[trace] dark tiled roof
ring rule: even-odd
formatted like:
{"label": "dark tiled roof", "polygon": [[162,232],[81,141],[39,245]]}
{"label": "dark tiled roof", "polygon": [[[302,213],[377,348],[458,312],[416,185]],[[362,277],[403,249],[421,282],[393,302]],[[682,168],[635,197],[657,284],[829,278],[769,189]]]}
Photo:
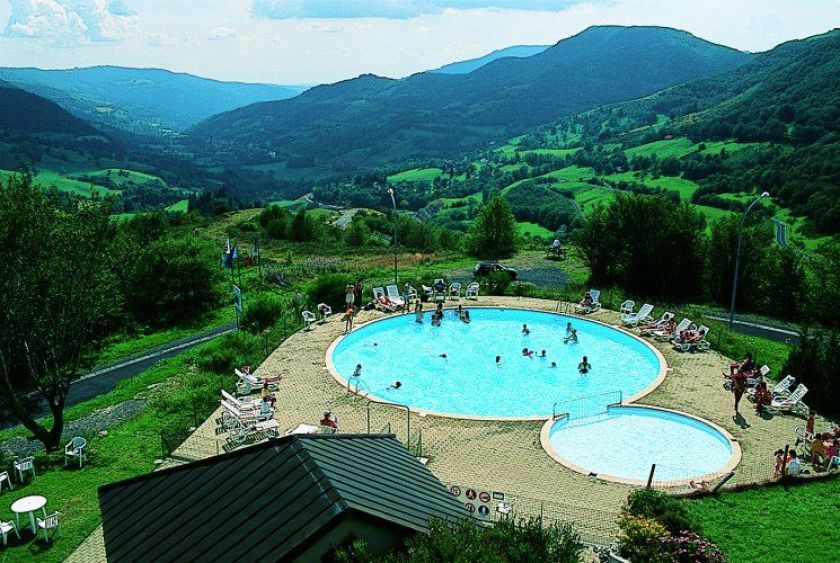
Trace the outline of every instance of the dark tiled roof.
{"label": "dark tiled roof", "polygon": [[430,518],[463,518],[468,514],[434,475],[416,460],[393,435],[337,435],[289,436],[235,452],[101,487],[99,491],[107,557],[112,561],[138,561],[211,560],[217,561],[276,560],[289,553],[345,512],[357,511],[412,530],[425,531]]}

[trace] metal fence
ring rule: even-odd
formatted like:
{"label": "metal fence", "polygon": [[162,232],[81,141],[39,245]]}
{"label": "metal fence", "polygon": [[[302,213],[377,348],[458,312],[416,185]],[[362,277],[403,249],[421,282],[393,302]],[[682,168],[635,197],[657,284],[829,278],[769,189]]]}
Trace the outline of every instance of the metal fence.
{"label": "metal fence", "polygon": [[623,399],[623,393],[620,391],[610,391],[598,394],[580,397],[554,403],[552,411],[552,418],[555,420],[562,417],[567,417],[571,419],[578,419],[607,413],[610,407],[615,406],[621,406]]}

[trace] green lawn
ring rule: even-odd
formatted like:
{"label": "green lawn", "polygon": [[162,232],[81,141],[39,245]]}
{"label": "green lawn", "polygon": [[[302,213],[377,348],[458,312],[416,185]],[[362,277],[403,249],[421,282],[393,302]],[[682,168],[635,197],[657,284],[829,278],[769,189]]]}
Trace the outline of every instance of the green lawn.
{"label": "green lawn", "polygon": [[189,200],[185,199],[177,202],[167,207],[166,206],[166,211],[176,213],[187,213],[189,210]]}
{"label": "green lawn", "polygon": [[72,176],[76,177],[83,176],[97,178],[107,178],[120,188],[127,184],[135,184],[140,185],[155,181],[167,184],[157,176],[140,172],[134,170],[118,168],[106,168],[108,169],[75,172]]}
{"label": "green lawn", "polygon": [[812,563],[837,561],[837,546],[840,542],[840,478],[788,487],[774,486],[739,492],[724,493],[716,497],[683,501],[691,514],[697,518],[705,535],[722,549],[731,563],[785,562]]}
{"label": "green lawn", "polygon": [[681,201],[690,201],[692,196],[700,187],[692,181],[684,179],[681,177],[667,176],[663,176],[656,178],[643,174],[631,172],[623,172],[625,173],[613,174],[603,178],[617,183],[622,181],[640,183],[655,188],[660,188],[678,192]]}
{"label": "green lawn", "polygon": [[431,182],[436,178],[442,175],[443,171],[438,168],[427,168],[423,169],[413,169],[401,172],[397,174],[388,177],[386,181],[394,183],[407,181],[422,182]]}
{"label": "green lawn", "polygon": [[655,154],[660,159],[671,157],[679,158],[691,152],[694,143],[688,138],[679,137],[673,139],[656,141],[627,149],[624,152],[629,159],[638,156],[650,157]]}
{"label": "green lawn", "polygon": [[554,232],[538,224],[529,222],[517,222],[517,231],[520,236],[524,236],[525,233],[529,233],[532,236],[538,236],[544,238],[549,238],[554,236]]}
{"label": "green lawn", "polygon": [[[118,194],[118,191],[111,190],[105,187],[65,177],[54,171],[46,170],[39,172],[34,179],[35,184],[47,187],[55,187],[58,191],[89,197],[94,193],[98,193],[99,195]],[[4,182],[16,172],[6,170],[0,170],[0,181]]]}
{"label": "green lawn", "polygon": [[569,148],[567,149],[538,149],[523,151],[520,153],[523,157],[529,155],[549,156],[559,158],[563,158],[580,150],[579,148]]}

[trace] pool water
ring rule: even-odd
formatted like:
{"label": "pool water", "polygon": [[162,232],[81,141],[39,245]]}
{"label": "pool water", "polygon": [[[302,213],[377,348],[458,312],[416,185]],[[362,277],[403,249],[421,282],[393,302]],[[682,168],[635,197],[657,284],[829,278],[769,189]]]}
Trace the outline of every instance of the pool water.
{"label": "pool water", "polygon": [[[416,324],[414,314],[397,315],[362,326],[336,343],[330,354],[335,371],[342,379],[382,400],[408,405],[416,410],[439,414],[488,418],[543,418],[551,416],[553,404],[574,398],[621,390],[625,399],[653,386],[663,367],[659,355],[646,343],[611,327],[576,317],[518,309],[470,308],[471,324],[462,323],[453,312],[447,309],[441,327],[432,326],[427,312],[423,324]],[[577,329],[578,343],[563,344],[568,321]],[[593,369],[583,376],[576,368],[583,356],[587,356]],[[522,356],[524,347],[540,352],[546,349],[546,358]],[[361,378],[351,377],[357,364],[363,365]],[[400,389],[388,389],[395,380],[402,383]],[[528,325],[531,334],[522,334],[523,323]],[[494,361],[497,355],[502,357],[499,365]]]}
{"label": "pool water", "polygon": [[710,425],[694,418],[669,411],[639,407],[611,407],[605,414],[574,419],[560,419],[552,425],[548,432],[548,441],[555,454],[565,461],[587,472],[626,481],[646,482],[653,463],[657,464],[653,481],[679,481],[697,479],[722,471],[733,457],[733,446],[728,437]]}

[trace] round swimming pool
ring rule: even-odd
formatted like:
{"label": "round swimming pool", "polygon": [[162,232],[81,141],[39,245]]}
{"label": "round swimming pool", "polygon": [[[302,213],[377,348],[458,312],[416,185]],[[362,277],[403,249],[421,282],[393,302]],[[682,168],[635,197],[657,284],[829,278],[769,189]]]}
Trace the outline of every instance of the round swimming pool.
{"label": "round swimming pool", "polygon": [[577,471],[616,481],[636,484],[646,483],[652,464],[656,464],[654,482],[673,482],[698,481],[713,474],[730,470],[740,459],[740,447],[727,433],[711,424],[696,418],[672,411],[634,406],[630,407],[611,407],[601,414],[577,418],[562,418],[553,423],[549,421],[543,429],[542,442],[549,454],[561,463]]}
{"label": "round swimming pool", "polygon": [[[491,419],[543,419],[551,416],[554,404],[578,397],[621,391],[625,400],[652,390],[664,374],[666,365],[660,354],[644,341],[607,325],[564,315],[517,309],[468,308],[472,319],[469,325],[460,321],[454,311],[446,310],[441,326],[432,326],[428,312],[422,324],[416,323],[414,314],[396,315],[364,325],[334,343],[327,354],[328,367],[339,380],[384,401],[408,405],[414,410],[446,416]],[[563,343],[569,321],[577,331],[578,342]],[[582,376],[577,368],[583,356],[587,356],[593,370]],[[352,376],[357,363],[362,365],[362,377]],[[533,357],[523,356],[523,348],[536,351]],[[398,389],[389,388],[394,381],[402,383]],[[522,333],[524,323],[531,332]]]}

